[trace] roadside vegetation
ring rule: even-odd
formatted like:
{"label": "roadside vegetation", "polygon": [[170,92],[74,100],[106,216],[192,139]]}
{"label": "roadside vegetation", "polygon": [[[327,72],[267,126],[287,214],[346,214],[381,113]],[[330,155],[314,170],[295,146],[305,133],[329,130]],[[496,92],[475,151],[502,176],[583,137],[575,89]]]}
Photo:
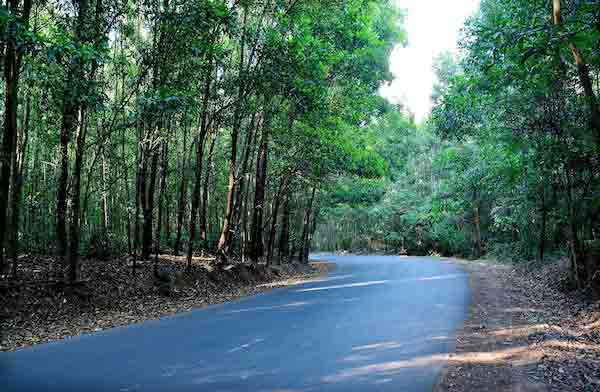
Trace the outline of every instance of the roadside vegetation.
{"label": "roadside vegetation", "polygon": [[[0,114],[0,351],[157,317],[253,293],[318,273],[307,265],[310,251],[384,252],[391,254],[458,256],[463,258],[509,260],[519,266],[468,270],[480,278],[495,324],[475,312],[467,325],[464,342],[499,344],[496,332],[510,327],[506,309],[517,309],[515,319],[524,328],[543,324],[543,329],[520,334],[522,345],[558,339],[576,341],[571,358],[551,357],[537,372],[538,382],[555,383],[567,390],[598,390],[598,305],[592,301],[600,286],[600,3],[591,0],[481,0],[481,10],[464,24],[459,54],[442,53],[436,60],[432,115],[418,123],[406,107],[391,104],[378,95],[381,85],[392,80],[387,64],[393,47],[404,44],[403,15],[392,0],[305,1],[293,0],[8,0],[0,6]],[[452,390],[466,390],[489,375],[487,367],[465,373],[465,356],[458,356],[445,386]],[[482,375],[470,385],[464,374]],[[512,358],[503,357],[508,369]]]}
{"label": "roadside vegetation", "polygon": [[1,346],[5,349],[93,329],[103,314],[113,314],[107,325],[169,313],[170,308],[182,309],[256,291],[256,285],[311,273],[306,265],[321,200],[330,183],[342,173],[376,177],[383,172],[353,136],[393,107],[377,94],[380,85],[392,78],[387,65],[392,48],[404,39],[401,14],[389,0],[324,1],[86,0],[9,0],[0,7],[1,96],[0,195],[0,329],[8,334]]}
{"label": "roadside vegetation", "polygon": [[346,176],[340,177],[327,195],[315,236],[315,247],[329,251],[376,251],[417,255],[434,254],[472,258],[490,257],[502,260],[523,261],[569,258],[571,267],[570,274],[572,286],[580,288],[600,285],[600,116],[598,106],[600,59],[598,55],[600,7],[596,2],[568,1],[512,1],[483,0],[478,13],[467,21],[462,34],[461,55],[441,54],[436,61],[437,83],[433,93],[434,109],[429,119],[418,125],[403,111],[387,113],[360,132],[366,148],[375,151],[384,162],[385,175],[373,180]]}

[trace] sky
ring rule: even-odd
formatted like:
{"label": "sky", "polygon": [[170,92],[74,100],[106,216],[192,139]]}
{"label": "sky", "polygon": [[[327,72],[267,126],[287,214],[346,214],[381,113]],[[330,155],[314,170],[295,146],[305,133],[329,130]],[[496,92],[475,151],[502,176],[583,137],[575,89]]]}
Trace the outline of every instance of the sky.
{"label": "sky", "polygon": [[395,78],[392,84],[381,87],[380,94],[393,103],[402,103],[413,113],[418,121],[424,119],[429,113],[431,109],[431,102],[430,97],[435,77],[432,70],[433,60],[438,53],[448,50],[456,52],[459,33],[466,18],[473,14],[479,6],[479,0],[396,0],[399,7],[406,12],[404,27],[407,33],[408,44],[404,47],[398,46],[393,50],[390,60],[390,69]]}

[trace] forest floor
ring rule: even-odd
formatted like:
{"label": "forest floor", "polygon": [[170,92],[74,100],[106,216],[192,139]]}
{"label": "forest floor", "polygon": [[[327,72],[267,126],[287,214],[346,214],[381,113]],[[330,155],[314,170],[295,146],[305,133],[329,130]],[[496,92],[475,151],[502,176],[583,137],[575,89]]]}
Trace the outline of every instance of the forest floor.
{"label": "forest floor", "polygon": [[450,356],[450,361],[435,391],[600,391],[600,302],[591,300],[590,295],[566,290],[566,263],[541,266],[528,265],[524,266],[502,265],[491,262],[450,260],[461,265],[470,274],[473,299],[468,319],[456,342],[456,352]]}
{"label": "forest floor", "polygon": [[277,266],[253,265],[237,263],[215,265],[212,258],[194,257],[191,273],[185,273],[185,258],[161,254],[159,261],[159,270],[163,279],[154,278],[152,261],[137,263],[136,275],[132,275],[131,261],[125,258],[107,260],[87,259],[81,261],[81,281],[76,285],[65,285],[57,274],[57,259],[53,257],[24,257],[19,260],[19,281],[0,281],[0,351],[11,351],[19,348],[140,322],[223,302],[254,294],[278,287],[288,286],[312,279],[334,267],[328,263],[288,264]]}

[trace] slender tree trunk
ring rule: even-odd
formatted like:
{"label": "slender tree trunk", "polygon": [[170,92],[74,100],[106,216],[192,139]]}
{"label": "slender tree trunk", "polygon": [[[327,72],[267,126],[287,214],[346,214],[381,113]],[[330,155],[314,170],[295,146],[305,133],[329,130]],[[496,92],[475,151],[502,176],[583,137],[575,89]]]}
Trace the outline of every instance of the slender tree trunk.
{"label": "slender tree trunk", "polygon": [[263,221],[265,198],[265,192],[268,158],[268,145],[270,125],[270,111],[268,108],[265,114],[265,118],[256,165],[256,179],[253,215],[250,239],[252,249],[250,253],[252,261],[257,262],[264,255],[263,232]]}
{"label": "slender tree trunk", "polygon": [[316,192],[316,187],[313,187],[311,197],[308,205],[305,211],[303,222],[303,229],[301,238],[300,249],[299,261],[302,263],[306,263],[308,260],[308,252],[306,248],[306,244],[308,243],[309,239],[310,222],[310,218],[312,213],[313,204]]}
{"label": "slender tree trunk", "polygon": [[[239,129],[238,131],[239,122],[232,127],[231,138],[231,147],[228,182],[226,202],[226,209],[223,220],[217,251],[220,257],[227,257],[229,251],[231,235],[231,221],[233,217],[234,207],[234,201],[236,189],[236,172],[237,148]],[[237,114],[238,118],[241,114]]]}
{"label": "slender tree trunk", "polygon": [[68,263],[69,267],[68,274],[68,279],[71,283],[78,279],[79,266],[78,264],[79,252],[80,226],[81,211],[80,207],[81,171],[83,163],[83,153],[87,128],[85,121],[85,107],[81,107],[79,111],[78,122],[75,145],[75,161],[72,182],[71,198],[72,202],[71,210]]}
{"label": "slender tree trunk", "polygon": [[[577,46],[574,41],[569,41],[568,43],[576,65],[578,70],[579,79],[582,86],[589,107],[591,118],[591,124],[595,132],[596,142],[600,146],[600,111],[598,107],[597,97],[594,91],[588,67],[579,48]],[[553,0],[553,21],[555,26],[559,26],[562,24],[561,7],[561,0]]]}
{"label": "slender tree trunk", "polygon": [[244,195],[240,210],[241,212],[241,223],[239,217],[237,226],[239,227],[240,235],[240,254],[244,263],[247,252],[249,235],[248,234],[248,205],[249,205],[248,201],[251,187],[249,182],[244,189]]}
{"label": "slender tree trunk", "polygon": [[274,247],[276,231],[279,209],[281,202],[281,196],[287,186],[288,176],[284,175],[280,183],[279,188],[275,196],[273,203],[274,203],[273,208],[268,240],[266,261],[268,266],[270,264],[272,259]]}
{"label": "slender tree trunk", "polygon": [[107,182],[108,172],[108,165],[105,152],[105,148],[102,146],[101,167],[101,176],[102,186],[101,199],[102,219],[102,223],[103,235],[106,240],[109,232],[109,216],[108,193],[108,186]]}
{"label": "slender tree trunk", "polygon": [[7,35],[3,54],[4,60],[5,92],[4,124],[0,149],[0,274],[6,268],[3,247],[7,229],[7,212],[9,204],[9,192],[11,177],[11,169],[13,158],[18,141],[17,117],[19,93],[19,79],[21,70],[22,54],[22,48],[18,45],[17,30],[18,24],[22,24],[26,30],[29,25],[29,18],[32,5],[31,0],[25,0],[21,16],[19,19],[18,0],[7,0],[6,8],[15,19],[9,22],[7,28]]}
{"label": "slender tree trunk", "polygon": [[[61,168],[57,192],[57,250],[60,257],[68,261],[68,272],[67,277],[69,281],[77,280],[78,260],[80,205],[80,178],[83,155],[83,148],[85,141],[85,127],[83,123],[85,114],[85,110],[74,85],[85,80],[85,72],[82,64],[78,59],[70,66],[65,94],[60,142],[61,146]],[[76,132],[74,177],[71,186],[71,194],[72,206],[70,228],[71,234],[75,238],[67,239],[67,210],[69,171],[69,164],[68,147],[70,138],[74,131]],[[82,44],[87,42],[86,35],[86,24],[88,9],[88,0],[77,0],[77,20],[76,35],[78,42]],[[73,245],[77,248],[70,249]]]}
{"label": "slender tree trunk", "polygon": [[11,206],[9,211],[10,215],[9,220],[8,241],[8,250],[7,248],[8,257],[13,260],[11,274],[14,280],[17,274],[18,257],[19,249],[19,238],[18,238],[20,222],[20,211],[23,182],[23,172],[29,135],[30,120],[31,112],[31,97],[27,97],[25,105],[25,110],[22,123],[22,130],[17,140],[16,147],[16,151],[13,156],[10,201]]}
{"label": "slender tree trunk", "polygon": [[[134,276],[136,272],[139,244],[140,246],[140,214],[142,209],[143,199],[143,191],[145,188],[145,171],[147,170],[147,166],[145,158],[145,149],[142,142],[140,144],[140,148],[136,151],[137,157],[136,184],[136,196],[134,220],[133,258],[132,263],[132,273]],[[138,139],[142,139],[143,132],[142,127],[138,121]]]}
{"label": "slender tree trunk", "polygon": [[[146,186],[142,189],[143,193],[143,206],[142,210],[143,214],[142,239],[142,249],[141,258],[144,260],[149,260],[152,253],[152,247],[153,237],[152,239],[153,225],[154,197],[157,176],[158,168],[158,161],[159,155],[155,146],[152,152],[151,165],[148,182],[148,186]],[[144,186],[146,182],[144,181]]]}
{"label": "slender tree trunk", "polygon": [[162,144],[161,154],[162,152],[161,167],[161,174],[158,201],[158,213],[155,232],[155,248],[154,271],[155,277],[158,273],[158,256],[161,249],[161,233],[163,225],[164,197],[166,192],[166,188],[168,167],[168,140],[164,140]]}
{"label": "slender tree trunk", "polygon": [[247,11],[244,6],[244,13],[242,25],[243,30],[240,47],[240,58],[238,74],[238,94],[231,132],[231,150],[229,162],[228,189],[227,187],[226,209],[224,216],[219,240],[217,250],[219,257],[224,258],[228,257],[231,238],[231,225],[234,209],[234,204],[236,188],[236,167],[239,131],[242,123],[242,107],[245,100],[244,65],[244,60],[246,31]]}
{"label": "slender tree trunk", "polygon": [[202,193],[202,200],[200,213],[199,218],[200,233],[201,239],[203,243],[203,248],[206,248],[208,246],[207,241],[207,211],[209,199],[209,191],[210,177],[212,169],[213,163],[212,164],[215,144],[218,133],[219,124],[217,123],[212,135],[209,151],[207,159],[207,165],[206,172],[203,184]]}
{"label": "slender tree trunk", "polygon": [[[248,166],[250,158],[253,154],[255,143],[254,141],[256,133],[255,124],[256,116],[253,116],[247,128],[248,129],[244,148],[242,154],[241,163],[239,171],[236,175],[237,187],[237,191],[235,199],[233,213],[234,217],[233,219],[235,223],[232,233],[236,232],[236,238],[241,238],[242,228],[240,224],[240,220],[243,214],[244,201],[244,197],[250,185],[246,183],[246,177],[248,173]],[[229,241],[233,243],[233,238]],[[245,253],[241,256],[244,257]]]}
{"label": "slender tree trunk", "polygon": [[182,154],[183,159],[181,161],[181,174],[177,215],[176,239],[173,247],[175,255],[179,255],[181,250],[181,245],[182,231],[186,206],[188,179],[186,173],[187,149],[187,124],[184,123],[184,132]]}
{"label": "slender tree trunk", "polygon": [[279,256],[280,262],[288,261],[290,256],[290,234],[289,230],[290,226],[290,198],[289,194],[286,189],[284,193],[283,211],[282,218],[282,226],[280,234],[279,245]]}
{"label": "slender tree trunk", "polygon": [[68,151],[68,147],[73,120],[74,115],[73,110],[73,104],[66,102],[63,114],[63,118],[60,137],[61,154],[60,173],[58,181],[57,193],[56,220],[57,255],[63,258],[66,256],[67,248],[67,234],[66,230],[67,226],[66,221],[67,210],[68,172],[69,160]]}
{"label": "slender tree trunk", "polygon": [[593,89],[592,82],[590,76],[589,69],[583,58],[583,56],[581,52],[574,43],[570,43],[570,46],[578,71],[580,82],[583,88],[586,99],[590,110],[591,120],[591,124],[597,135],[595,135],[597,144],[600,145],[600,113],[597,102],[597,98]]}
{"label": "slender tree trunk", "polygon": [[256,184],[254,192],[254,208],[252,218],[252,227],[250,233],[250,240],[252,247],[251,255],[252,261],[257,262],[264,254],[264,247],[262,235],[263,233],[263,221],[265,202],[265,188],[267,180],[268,139],[269,137],[268,124],[263,130],[258,156],[256,160]]}
{"label": "slender tree trunk", "polygon": [[319,214],[319,209],[318,209],[312,214],[311,223],[311,227],[309,231],[308,238],[305,244],[305,254],[307,258],[309,257],[311,246],[316,228],[317,219]]}
{"label": "slender tree trunk", "polygon": [[131,219],[131,210],[130,201],[131,201],[129,188],[128,169],[126,162],[125,146],[126,142],[125,135],[125,129],[122,130],[121,147],[121,151],[124,161],[122,165],[123,175],[123,184],[124,186],[126,199],[124,204],[127,205],[126,212],[126,219],[127,221],[126,226],[127,234],[128,254],[132,257],[133,251],[131,231],[132,230]]}
{"label": "slender tree trunk", "polygon": [[196,221],[200,199],[200,193],[202,182],[203,159],[205,141],[208,130],[208,119],[209,109],[210,89],[212,81],[212,58],[211,56],[206,73],[202,103],[202,110],[200,128],[197,142],[196,161],[194,185],[192,196],[190,217],[189,224],[189,236],[187,254],[187,269],[190,270],[192,260],[194,244],[196,237]]}
{"label": "slender tree trunk", "polygon": [[568,224],[569,226],[569,243],[570,257],[572,272],[572,277],[578,289],[583,288],[586,277],[583,268],[583,264],[581,248],[578,231],[577,220],[577,216],[573,202],[573,195],[572,197],[573,188],[571,171],[569,168],[566,173],[567,195]]}

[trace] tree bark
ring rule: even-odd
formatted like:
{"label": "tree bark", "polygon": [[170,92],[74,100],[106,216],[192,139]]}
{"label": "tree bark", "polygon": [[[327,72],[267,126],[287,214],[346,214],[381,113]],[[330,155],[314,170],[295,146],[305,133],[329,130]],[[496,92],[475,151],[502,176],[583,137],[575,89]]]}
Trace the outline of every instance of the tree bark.
{"label": "tree bark", "polygon": [[[85,83],[86,79],[84,66],[79,59],[70,64],[64,102],[60,141],[61,145],[61,166],[57,194],[57,248],[58,254],[63,260],[67,258],[68,271],[67,279],[72,282],[77,280],[78,267],[80,204],[80,192],[81,184],[80,179],[86,131],[84,121],[86,111],[81,97],[77,96],[77,83]],[[87,43],[86,25],[88,13],[88,0],[76,0],[77,16],[76,37],[79,44]],[[68,198],[69,164],[68,148],[70,137],[76,131],[75,150],[75,163],[71,194],[72,207],[70,225],[67,225],[67,202]],[[71,238],[67,238],[67,230],[69,226]]]}
{"label": "tree bark", "polygon": [[[579,48],[577,46],[573,41],[569,41],[568,44],[578,70],[579,79],[584,91],[584,94],[588,103],[591,117],[591,125],[595,132],[596,143],[600,146],[600,111],[598,108],[597,98],[594,91],[588,67]],[[562,24],[561,7],[561,0],[553,0],[553,19],[554,25],[558,27]]]}
{"label": "tree bark", "polygon": [[250,254],[252,262],[256,262],[264,256],[263,231],[263,221],[265,198],[265,192],[268,158],[268,144],[270,128],[271,114],[268,108],[265,114],[265,118],[256,165],[256,179],[253,215],[250,237],[251,250]]}
{"label": "tree bark", "polygon": [[202,103],[202,110],[200,128],[197,143],[195,177],[194,186],[192,194],[191,208],[189,224],[189,236],[187,254],[187,269],[190,270],[191,266],[194,244],[196,235],[196,220],[200,201],[200,197],[203,163],[204,146],[206,137],[208,130],[208,121],[210,90],[212,80],[212,57],[210,57],[205,79]]}
{"label": "tree bark", "polygon": [[234,209],[234,201],[236,189],[236,168],[239,131],[242,121],[242,108],[245,97],[244,68],[244,58],[246,34],[246,29],[247,13],[246,6],[244,6],[242,28],[242,34],[240,48],[240,57],[238,75],[238,95],[233,117],[233,122],[231,132],[231,149],[229,163],[228,188],[227,189],[226,208],[217,249],[217,253],[221,259],[227,258],[229,252],[231,237],[231,225]]}
{"label": "tree bark", "polygon": [[290,235],[289,231],[290,223],[290,198],[289,194],[286,190],[284,193],[283,211],[282,218],[282,226],[280,234],[279,245],[279,258],[281,262],[289,260],[290,254],[290,249],[289,245]]}
{"label": "tree bark", "polygon": [[71,212],[68,254],[68,280],[73,283],[78,279],[79,271],[78,259],[79,255],[80,221],[81,216],[80,201],[81,177],[81,171],[83,163],[83,152],[87,128],[85,121],[85,107],[82,106],[79,110],[77,131],[75,145],[75,159],[72,183],[71,198],[72,204]]}
{"label": "tree bark", "polygon": [[8,248],[7,251],[8,257],[13,260],[12,267],[11,276],[15,279],[17,275],[17,271],[19,247],[19,238],[18,238],[20,223],[20,209],[23,181],[23,172],[29,135],[31,111],[31,97],[27,97],[25,105],[25,110],[22,123],[22,129],[17,138],[15,155],[13,153],[12,174],[10,193],[9,226],[7,241]]}
{"label": "tree bark", "polygon": [[7,229],[7,212],[9,204],[9,191],[11,179],[11,169],[18,140],[17,117],[19,93],[19,83],[23,50],[18,44],[17,33],[19,25],[28,30],[29,18],[32,5],[31,0],[24,0],[23,10],[20,19],[18,16],[19,12],[18,8],[19,0],[7,0],[7,9],[15,19],[9,22],[7,28],[8,32],[3,53],[4,61],[5,91],[4,124],[0,149],[0,274],[6,268],[3,247]]}
{"label": "tree bark", "polygon": [[182,230],[186,206],[187,184],[188,182],[186,172],[187,150],[187,125],[184,124],[183,146],[182,151],[181,171],[180,174],[181,175],[179,191],[179,198],[178,203],[177,216],[176,239],[173,247],[175,255],[179,255],[181,250],[181,246]]}
{"label": "tree bark", "polygon": [[281,196],[287,186],[288,176],[284,174],[284,176],[280,183],[279,188],[275,196],[273,203],[273,208],[270,227],[267,248],[267,253],[266,260],[268,266],[271,263],[274,247],[276,231],[279,209],[281,202]]}
{"label": "tree bark", "polygon": [[214,150],[218,133],[218,129],[220,125],[217,123],[212,135],[209,151],[207,159],[207,165],[206,172],[203,184],[202,195],[201,208],[199,216],[200,236],[203,243],[203,248],[207,248],[208,244],[207,223],[207,211],[209,200],[209,191],[210,177],[213,164],[212,163],[213,158]]}
{"label": "tree bark", "polygon": [[[149,175],[149,179],[144,178],[142,182],[143,186],[142,191],[142,211],[143,215],[142,236],[142,247],[141,258],[144,260],[149,260],[152,253],[152,247],[153,237],[152,239],[153,224],[154,197],[158,167],[158,161],[159,155],[156,147],[153,147],[151,162],[151,166]],[[145,178],[146,171],[144,171],[143,173]],[[146,181],[149,184],[146,186]]]}
{"label": "tree bark", "polygon": [[[257,132],[255,128],[256,115],[253,115],[251,120],[247,127],[247,134],[244,148],[242,152],[241,163],[238,173],[236,175],[237,183],[237,190],[234,205],[234,219],[235,225],[231,232],[236,234],[236,238],[240,238],[243,230],[240,224],[240,220],[243,213],[245,195],[247,192],[250,184],[246,184],[246,176],[248,173],[248,166],[250,158],[253,154],[255,144],[254,140]],[[231,238],[229,242],[233,242],[233,238]],[[246,256],[242,253],[242,257]]]}
{"label": "tree bark", "polygon": [[161,171],[160,186],[158,198],[158,213],[155,232],[155,249],[154,270],[154,274],[158,275],[158,256],[161,249],[161,237],[164,207],[163,204],[166,189],[168,166],[168,139],[162,142],[162,149],[161,153],[162,157],[161,162]]}
{"label": "tree bark", "polygon": [[105,149],[106,148],[102,147],[101,166],[101,178],[102,184],[101,199],[102,219],[102,223],[103,235],[106,239],[109,232],[109,216],[108,193],[107,179],[108,173],[108,165],[106,157]]}
{"label": "tree bark", "polygon": [[572,278],[580,290],[583,286],[583,278],[581,269],[580,250],[579,238],[576,221],[576,215],[574,211],[574,207],[572,197],[572,186],[570,178],[570,173],[567,173],[567,204],[568,212],[569,234],[569,243],[570,257],[572,272]]}
{"label": "tree bark", "polygon": [[306,263],[308,260],[308,251],[306,248],[309,238],[310,223],[310,219],[312,212],[313,204],[316,192],[316,187],[313,187],[312,194],[307,207],[305,211],[303,222],[303,229],[301,238],[299,260],[302,263]]}

